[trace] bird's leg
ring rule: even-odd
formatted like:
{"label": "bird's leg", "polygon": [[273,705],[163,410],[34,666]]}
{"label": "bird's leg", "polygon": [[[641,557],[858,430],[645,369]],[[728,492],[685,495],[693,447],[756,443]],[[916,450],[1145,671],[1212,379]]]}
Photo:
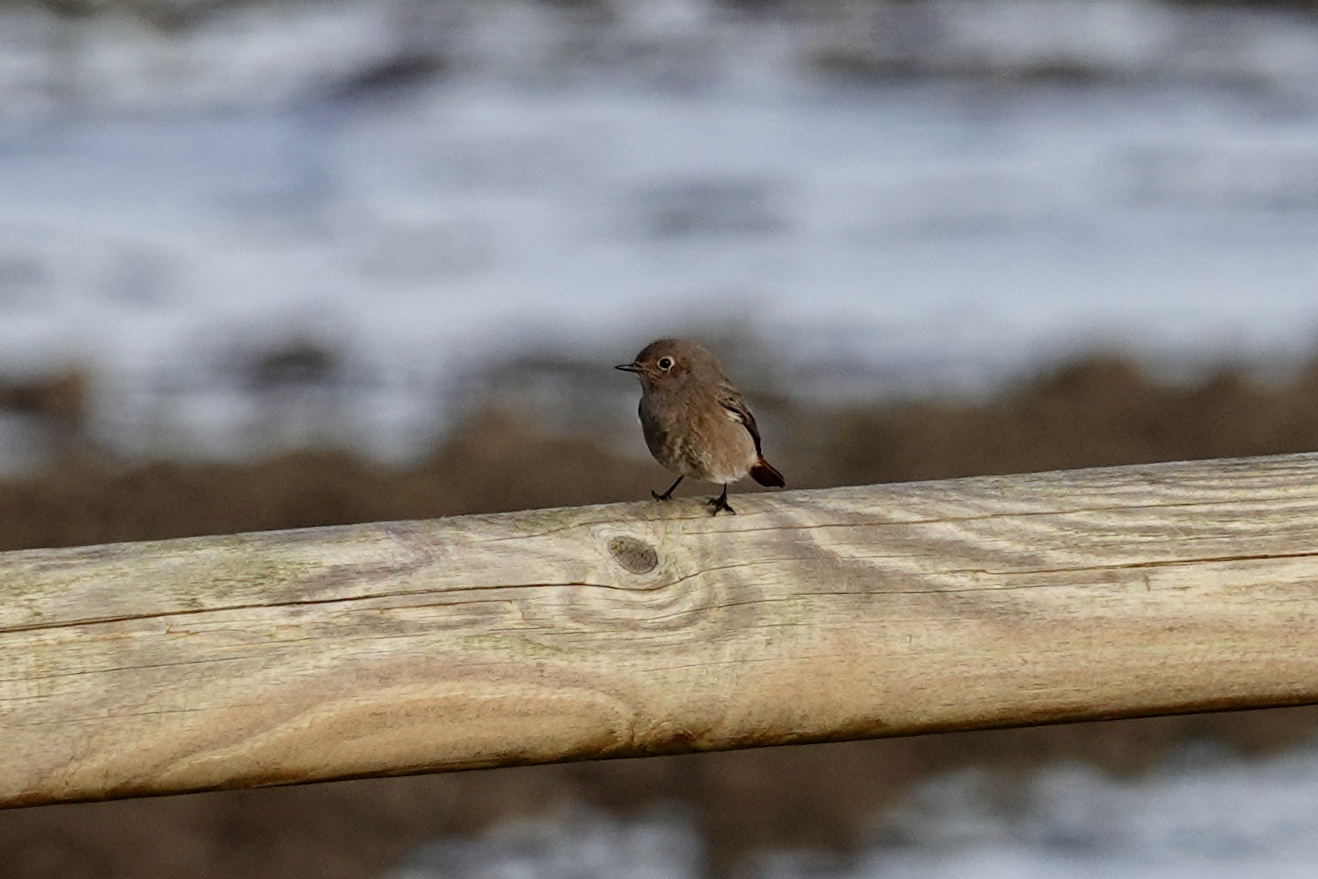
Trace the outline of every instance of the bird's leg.
{"label": "bird's leg", "polygon": [[727,491],[728,487],[725,482],[722,493],[718,497],[709,499],[707,503],[712,509],[711,515],[716,515],[721,511],[726,511],[731,514],[736,514],[735,510],[727,503]]}
{"label": "bird's leg", "polygon": [[679,476],[675,482],[662,494],[657,493],[652,490],[651,494],[655,500],[664,501],[671,499],[673,491],[674,491],[684,478],[684,476]]}

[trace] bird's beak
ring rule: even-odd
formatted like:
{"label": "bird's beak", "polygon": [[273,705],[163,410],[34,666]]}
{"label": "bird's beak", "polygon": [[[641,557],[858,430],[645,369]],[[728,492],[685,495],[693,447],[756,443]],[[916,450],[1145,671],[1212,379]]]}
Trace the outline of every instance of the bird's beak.
{"label": "bird's beak", "polygon": [[627,364],[623,364],[613,367],[618,370],[635,373],[640,373],[643,369],[636,363],[631,363]]}

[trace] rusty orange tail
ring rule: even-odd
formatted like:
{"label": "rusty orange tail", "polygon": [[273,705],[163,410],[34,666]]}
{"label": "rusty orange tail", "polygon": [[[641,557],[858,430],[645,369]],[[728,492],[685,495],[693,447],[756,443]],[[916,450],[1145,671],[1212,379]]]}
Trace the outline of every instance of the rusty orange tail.
{"label": "rusty orange tail", "polygon": [[750,469],[750,476],[758,483],[764,486],[781,488],[785,486],[785,481],[781,473],[761,457]]}

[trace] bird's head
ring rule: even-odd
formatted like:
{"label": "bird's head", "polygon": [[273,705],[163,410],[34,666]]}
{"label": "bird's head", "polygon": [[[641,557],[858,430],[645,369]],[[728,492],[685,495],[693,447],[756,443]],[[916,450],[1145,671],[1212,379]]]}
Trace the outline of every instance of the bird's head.
{"label": "bird's head", "polygon": [[657,388],[674,387],[682,384],[692,377],[709,377],[716,381],[722,377],[722,370],[716,358],[707,350],[689,340],[667,338],[654,341],[645,347],[631,363],[617,365],[616,369],[636,374],[644,386]]}

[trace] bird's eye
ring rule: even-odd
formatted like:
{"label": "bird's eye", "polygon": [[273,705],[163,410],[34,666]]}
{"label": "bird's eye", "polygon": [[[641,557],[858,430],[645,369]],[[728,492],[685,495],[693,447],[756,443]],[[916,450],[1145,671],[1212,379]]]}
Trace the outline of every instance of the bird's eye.
{"label": "bird's eye", "polygon": [[670,357],[666,356],[661,358],[657,361],[657,365],[661,370],[666,371],[670,370],[674,364],[674,360]]}

